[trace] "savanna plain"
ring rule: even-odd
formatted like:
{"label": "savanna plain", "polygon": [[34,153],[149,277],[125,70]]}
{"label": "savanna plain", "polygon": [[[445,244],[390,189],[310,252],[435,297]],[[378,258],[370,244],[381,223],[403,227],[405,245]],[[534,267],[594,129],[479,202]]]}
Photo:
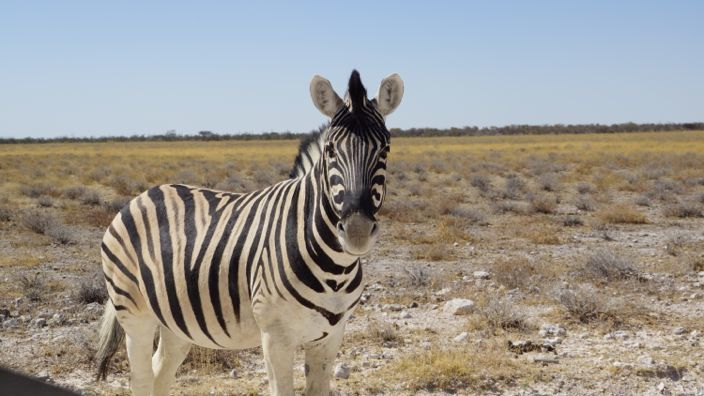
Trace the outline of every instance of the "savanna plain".
{"label": "savanna plain", "polygon": [[[336,363],[334,385],[340,394],[464,394],[567,395],[704,394],[704,131],[610,134],[393,138],[388,166],[388,194],[380,216],[381,238],[371,255],[363,259],[366,290],[351,322]],[[164,183],[183,183],[237,192],[254,190],[286,178],[299,145],[295,140],[266,141],[57,143],[0,146],[0,365],[88,394],[128,395],[128,366],[123,345],[105,382],[96,383],[94,355],[99,321],[106,294],[100,271],[99,245],[103,232],[119,209],[132,197],[151,186]],[[265,394],[268,389],[260,349],[227,352],[194,347],[178,374],[173,394],[185,395]],[[302,353],[297,354],[296,385],[300,393],[304,385]]]}

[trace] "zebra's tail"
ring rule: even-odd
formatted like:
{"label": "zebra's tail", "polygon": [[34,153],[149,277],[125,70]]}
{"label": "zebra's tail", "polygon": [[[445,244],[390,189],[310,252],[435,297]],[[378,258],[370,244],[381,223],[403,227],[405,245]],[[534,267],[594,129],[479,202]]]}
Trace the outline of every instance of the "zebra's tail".
{"label": "zebra's tail", "polygon": [[101,323],[98,346],[95,358],[98,363],[97,381],[106,379],[110,362],[125,337],[124,331],[118,322],[116,316],[116,311],[112,302],[108,299],[105,308]]}

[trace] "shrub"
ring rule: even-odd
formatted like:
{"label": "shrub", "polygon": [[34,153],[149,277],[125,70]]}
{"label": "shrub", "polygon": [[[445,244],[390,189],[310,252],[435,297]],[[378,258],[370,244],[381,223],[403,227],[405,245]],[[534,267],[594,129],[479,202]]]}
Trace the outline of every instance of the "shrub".
{"label": "shrub", "polygon": [[368,323],[366,331],[367,336],[373,340],[380,344],[384,344],[395,343],[401,341],[401,339],[394,324],[373,320]]}
{"label": "shrub", "polygon": [[121,196],[112,199],[103,203],[103,208],[108,212],[114,215],[120,211],[131,201],[130,197]]}
{"label": "shrub", "polygon": [[25,297],[30,301],[34,302],[41,301],[45,287],[45,282],[43,277],[38,273],[28,275],[24,275],[19,278],[19,283]]}
{"label": "shrub", "polygon": [[74,298],[77,302],[84,304],[89,304],[95,302],[102,304],[108,299],[108,295],[105,283],[101,276],[94,275],[80,281],[75,291]]}
{"label": "shrub", "polygon": [[485,306],[480,309],[479,313],[492,328],[499,328],[505,330],[510,330],[514,329],[521,330],[526,328],[526,318],[524,314],[515,308],[515,304],[512,302],[505,299],[493,298]]}
{"label": "shrub", "polygon": [[615,253],[611,250],[607,249],[598,249],[586,259],[581,271],[586,275],[599,279],[606,279],[607,281],[623,279],[635,277],[639,277],[638,273],[630,260]]}
{"label": "shrub", "polygon": [[636,197],[635,203],[636,205],[644,207],[649,207],[652,205],[651,201],[648,197],[647,195],[642,195],[637,198]]}
{"label": "shrub", "polygon": [[538,184],[542,190],[549,191],[553,192],[559,190],[560,186],[558,175],[554,173],[548,173],[541,175],[538,179]]}
{"label": "shrub", "polygon": [[463,220],[471,224],[484,225],[489,224],[486,220],[487,217],[484,211],[474,208],[456,207],[450,211],[450,215]]}
{"label": "shrub", "polygon": [[510,175],[505,181],[504,189],[503,193],[503,197],[509,199],[517,199],[523,192],[525,188],[525,183],[519,176],[515,175]]}
{"label": "shrub", "polygon": [[418,259],[433,261],[437,261],[446,260],[451,257],[450,249],[447,244],[441,243],[431,243],[433,244],[417,246],[413,251],[413,258]]}
{"label": "shrub", "polygon": [[56,226],[60,223],[55,217],[47,213],[42,212],[37,210],[33,210],[24,213],[21,218],[21,222],[23,226],[32,231],[39,234],[46,234],[48,230]]}
{"label": "shrub", "polygon": [[648,222],[644,214],[629,206],[618,204],[603,210],[599,215],[600,219],[605,223],[620,224],[644,224]]}
{"label": "shrub", "polygon": [[478,189],[482,193],[486,193],[490,191],[491,187],[491,182],[489,177],[485,175],[474,175],[471,179],[470,184],[474,187]]}
{"label": "shrub", "polygon": [[493,265],[492,276],[498,283],[504,286],[508,289],[513,289],[524,288],[530,285],[531,279],[536,272],[535,266],[526,258],[510,258],[499,260]]}
{"label": "shrub", "polygon": [[404,267],[404,270],[408,276],[410,283],[411,287],[427,287],[430,283],[430,276],[428,271],[422,266],[417,265],[409,268]]}
{"label": "shrub", "polygon": [[594,191],[594,187],[591,183],[581,182],[576,184],[576,189],[579,194],[586,194],[591,193]]}
{"label": "shrub", "polygon": [[101,197],[99,192],[95,190],[91,189],[90,190],[86,190],[82,196],[81,197],[81,201],[83,204],[97,206],[95,205],[100,205],[101,201]]}
{"label": "shrub", "polygon": [[86,190],[87,189],[83,186],[74,186],[64,189],[63,194],[66,198],[73,199],[78,199],[84,195]]}
{"label": "shrub", "polygon": [[20,188],[20,192],[25,195],[31,198],[37,198],[44,195],[51,194],[52,190],[50,186],[45,184],[34,184],[30,185],[22,185]]}
{"label": "shrub", "polygon": [[607,307],[607,303],[600,293],[596,292],[593,287],[587,287],[581,286],[575,289],[567,289],[559,291],[557,295],[557,300],[567,312],[572,317],[583,323],[589,323],[601,317],[608,311]]}
{"label": "shrub", "polygon": [[52,226],[46,231],[46,235],[51,237],[57,242],[61,244],[71,244],[76,243],[76,239],[74,233],[67,225],[58,223]]}
{"label": "shrub", "polygon": [[574,227],[583,225],[583,221],[579,216],[573,215],[569,215],[564,218],[563,219],[563,225],[567,227]]}
{"label": "shrub", "polygon": [[575,203],[576,208],[580,210],[587,211],[591,211],[595,210],[595,204],[593,200],[587,195],[582,195],[577,198],[577,199]]}
{"label": "shrub", "polygon": [[697,203],[691,202],[682,201],[675,204],[669,205],[664,208],[663,212],[666,216],[671,217],[687,218],[690,217],[704,217],[704,214],[700,208]]}
{"label": "shrub", "polygon": [[543,194],[538,194],[540,195],[535,195],[530,198],[530,203],[532,208],[535,212],[547,214],[551,214],[555,212],[557,208],[557,203],[555,197]]}
{"label": "shrub", "polygon": [[520,214],[524,215],[530,213],[530,208],[527,204],[522,202],[508,201],[501,201],[494,204],[493,208],[495,213],[501,214],[510,213]]}
{"label": "shrub", "polygon": [[665,242],[665,249],[668,254],[673,256],[677,256],[679,254],[680,250],[686,243],[686,236],[683,234],[675,234],[667,238]]}
{"label": "shrub", "polygon": [[7,222],[13,219],[13,212],[10,208],[6,207],[0,207],[0,222]]}
{"label": "shrub", "polygon": [[41,196],[40,198],[39,196],[38,202],[39,206],[44,207],[51,207],[55,204],[54,203],[53,199],[49,196]]}

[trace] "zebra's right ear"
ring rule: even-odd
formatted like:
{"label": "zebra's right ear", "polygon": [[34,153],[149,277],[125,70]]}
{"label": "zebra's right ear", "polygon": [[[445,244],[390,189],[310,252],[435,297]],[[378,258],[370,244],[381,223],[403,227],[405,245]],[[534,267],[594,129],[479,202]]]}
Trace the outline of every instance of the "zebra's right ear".
{"label": "zebra's right ear", "polygon": [[332,118],[344,104],[342,100],[333,89],[331,83],[326,79],[318,75],[315,75],[312,80],[310,86],[310,92],[314,105],[325,115]]}

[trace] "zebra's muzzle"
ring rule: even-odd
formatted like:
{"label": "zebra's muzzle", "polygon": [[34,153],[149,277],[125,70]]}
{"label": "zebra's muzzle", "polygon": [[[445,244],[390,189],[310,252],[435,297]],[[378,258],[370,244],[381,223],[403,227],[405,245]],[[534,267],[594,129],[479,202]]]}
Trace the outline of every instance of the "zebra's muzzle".
{"label": "zebra's muzzle", "polygon": [[376,241],[378,235],[379,229],[377,222],[360,212],[356,212],[340,220],[337,225],[337,229],[338,239],[345,252],[352,255],[359,256],[367,255]]}

